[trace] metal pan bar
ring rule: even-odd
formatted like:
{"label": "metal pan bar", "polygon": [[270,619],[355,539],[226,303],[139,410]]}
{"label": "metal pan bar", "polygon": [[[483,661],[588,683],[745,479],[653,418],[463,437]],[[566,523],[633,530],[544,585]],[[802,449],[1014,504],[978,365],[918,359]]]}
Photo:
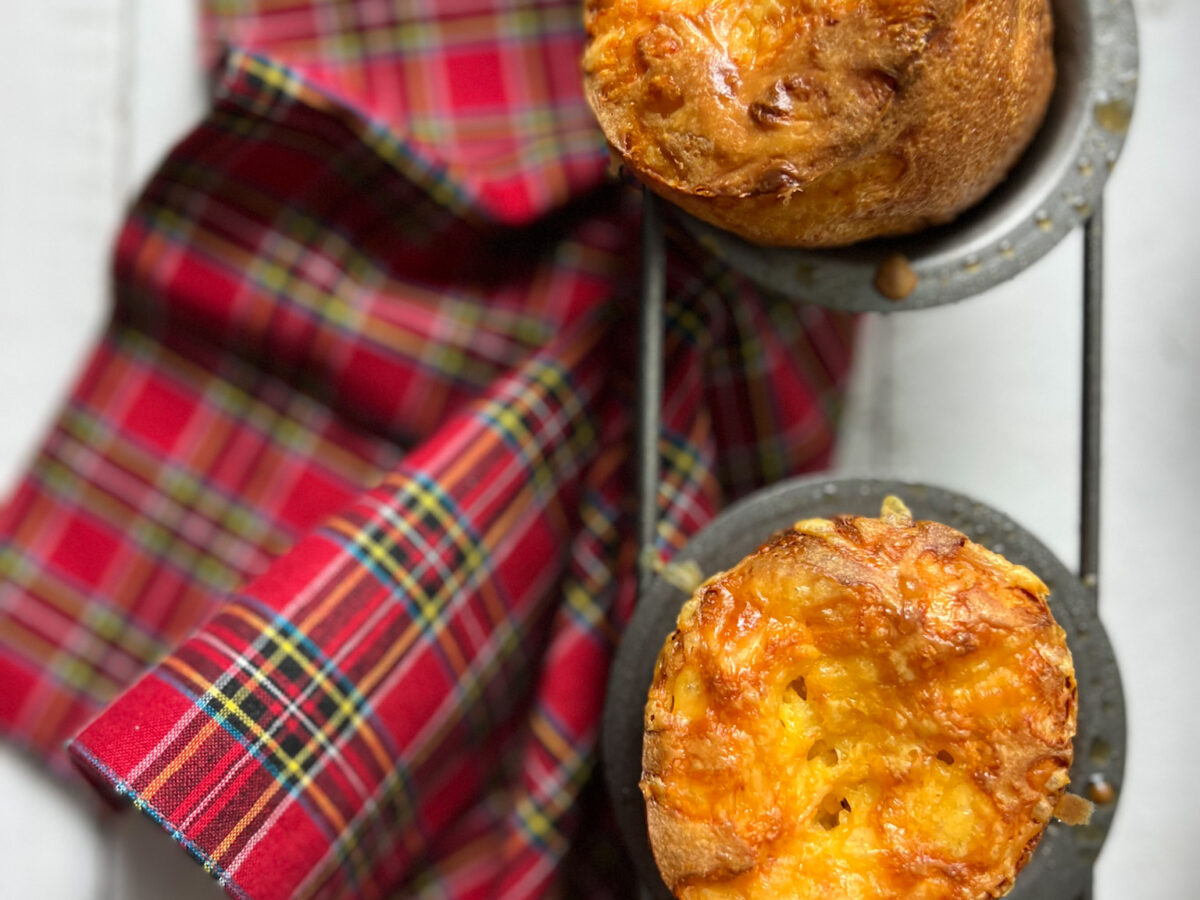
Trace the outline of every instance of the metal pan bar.
{"label": "metal pan bar", "polygon": [[[1103,260],[1103,195],[1084,224],[1083,275],[1083,340],[1082,363],[1080,519],[1079,574],[1085,590],[1084,595],[1095,611],[1098,607],[1098,590],[1100,526],[1102,365]],[[1091,900],[1094,896],[1094,870],[1089,870],[1080,900]]]}
{"label": "metal pan bar", "polygon": [[1079,573],[1094,608],[1098,605],[1098,584],[1100,535],[1102,356],[1103,258],[1103,208],[1102,197],[1084,226],[1082,415],[1081,434],[1080,538]]}
{"label": "metal pan bar", "polygon": [[655,197],[646,189],[643,202],[641,291],[637,406],[635,427],[638,555],[638,585],[640,594],[654,574],[652,564],[658,524],[659,450],[660,419],[663,394],[663,361],[665,278],[665,250],[660,208]]}

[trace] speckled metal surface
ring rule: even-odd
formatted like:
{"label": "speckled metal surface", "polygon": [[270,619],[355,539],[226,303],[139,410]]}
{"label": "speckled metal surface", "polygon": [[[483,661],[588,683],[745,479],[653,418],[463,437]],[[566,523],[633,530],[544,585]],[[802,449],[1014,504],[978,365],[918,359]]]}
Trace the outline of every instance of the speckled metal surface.
{"label": "speckled metal surface", "polygon": [[[1135,18],[1131,0],[1053,0],[1058,81],[1045,124],[1022,160],[1001,186],[954,222],[910,237],[868,242],[843,249],[819,251],[760,247],[673,210],[704,247],[768,288],[800,300],[842,310],[887,312],[932,307],[972,296],[1010,278],[1041,258],[1091,213],[1121,152],[1132,114],[1138,79],[1138,48]],[[880,261],[897,252],[905,256],[919,278],[916,288],[902,301],[886,300],[873,286]]]}
{"label": "speckled metal surface", "polygon": [[[1072,790],[1084,791],[1093,779],[1102,779],[1120,794],[1125,762],[1125,706],[1119,673],[1108,638],[1080,581],[1043,544],[1002,513],[955,492],[929,486],[876,479],[790,479],[728,508],[678,555],[677,561],[694,560],[706,575],[727,568],[759,546],[771,533],[791,526],[797,519],[846,513],[877,515],[884,495],[902,496],[917,518],[934,519],[959,529],[976,541],[1035,571],[1051,589],[1050,607],[1067,634],[1079,682],[1079,722],[1072,779]],[[648,845],[644,802],[637,786],[641,770],[642,713],[658,651],[673,627],[685,594],[661,579],[654,579],[643,595],[617,654],[609,684],[603,727],[603,755],[607,782],[621,830],[651,896],[670,897],[659,876]],[[1081,895],[1109,828],[1116,801],[1098,807],[1090,825],[1070,828],[1054,822],[1009,896],[1021,900],[1067,900]]]}

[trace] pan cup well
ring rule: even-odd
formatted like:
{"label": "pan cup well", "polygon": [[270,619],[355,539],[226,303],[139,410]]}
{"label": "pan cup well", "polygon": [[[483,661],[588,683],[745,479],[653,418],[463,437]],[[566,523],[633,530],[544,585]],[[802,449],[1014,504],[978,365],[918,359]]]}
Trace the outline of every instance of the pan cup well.
{"label": "pan cup well", "polygon": [[[1056,85],[1047,116],[1037,136],[1007,178],[983,200],[950,223],[906,237],[877,240],[829,251],[761,247],[679,212],[685,226],[703,247],[764,287],[794,299],[846,311],[893,311],[925,308],[964,299],[1010,279],[1042,257],[1091,214],[1101,198],[1105,183],[1119,156],[1131,121],[1137,85],[1138,59],[1136,24],[1131,0],[1052,0],[1055,28]],[[902,257],[916,278],[900,300],[885,297],[877,285],[881,265]]]}
{"label": "pan cup well", "polygon": [[[1037,573],[1050,589],[1049,601],[1073,656],[1078,685],[1078,720],[1070,790],[1082,792],[1097,805],[1090,824],[1079,828],[1051,823],[1030,862],[1020,873],[1009,897],[1015,900],[1050,900],[1080,896],[1103,844],[1119,801],[1124,771],[1126,728],[1124,698],[1117,664],[1108,637],[1080,580],[1034,536],[997,510],[952,491],[927,485],[878,479],[797,478],[769,487],[731,506],[677,554],[674,563],[694,562],[707,574],[731,567],[770,535],[806,518],[826,518],[840,514],[877,515],[884,497],[895,495],[909,503],[914,518],[936,520]],[[660,648],[673,627],[686,594],[663,578],[654,579],[641,594],[635,614],[623,635],[611,673],[605,707],[602,738],[605,778],[618,823],[649,897],[670,898],[650,851],[646,823],[646,806],[638,786],[642,771],[643,711]],[[833,829],[855,810],[854,798],[839,794],[831,799],[822,822]],[[800,671],[791,675],[784,696],[802,708],[815,688]],[[837,746],[827,740],[825,746],[810,748],[809,765],[838,765],[843,761]],[[938,747],[929,765],[951,769],[959,763],[952,747]],[[840,806],[844,796],[852,810]]]}

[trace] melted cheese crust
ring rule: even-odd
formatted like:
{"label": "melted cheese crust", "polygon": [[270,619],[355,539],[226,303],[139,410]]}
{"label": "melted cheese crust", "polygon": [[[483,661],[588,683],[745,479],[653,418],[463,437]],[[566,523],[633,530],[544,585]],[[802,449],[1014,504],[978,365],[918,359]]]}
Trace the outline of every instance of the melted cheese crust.
{"label": "melted cheese crust", "polygon": [[587,97],[611,146],[628,168],[651,187],[695,215],[763,244],[827,246],[915,230],[950,219],[999,183],[1033,135],[1046,110],[1055,77],[1049,0],[586,0],[587,43],[583,63]]}
{"label": "melted cheese crust", "polygon": [[1036,576],[935,522],[845,517],[804,522],[701,586],[684,608],[659,657],[645,715],[642,785],[653,849],[665,880],[679,898],[898,898],[975,900],[1003,895],[1031,853],[1067,784],[1076,719],[1076,681],[1064,634],[1049,612],[1046,587]]}

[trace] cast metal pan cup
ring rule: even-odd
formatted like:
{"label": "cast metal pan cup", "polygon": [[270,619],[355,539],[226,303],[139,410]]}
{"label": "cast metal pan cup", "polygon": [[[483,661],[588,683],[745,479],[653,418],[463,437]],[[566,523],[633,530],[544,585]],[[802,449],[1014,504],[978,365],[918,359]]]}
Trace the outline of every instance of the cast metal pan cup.
{"label": "cast metal pan cup", "polygon": [[[1080,581],[1039,541],[1006,516],[961,494],[923,485],[875,479],[802,478],[783,482],[731,506],[689,543],[676,560],[695,560],[706,576],[729,567],[761,545],[772,534],[803,518],[843,514],[878,515],[883,497],[893,493],[907,502],[916,518],[941,521],[966,533],[970,538],[1035,571],[1051,589],[1050,604],[1057,621],[1066,630],[1079,684],[1079,712],[1071,790],[1083,791],[1091,779],[1101,779],[1120,793],[1125,761],[1125,706],[1118,669],[1109,640]],[[658,577],[644,591],[614,660],[603,718],[602,753],[607,785],[619,825],[649,897],[671,897],[658,874],[648,842],[645,805],[639,789],[644,706],[659,648],[673,629],[685,594]],[[1019,900],[1073,900],[1081,895],[1111,823],[1116,802],[1098,806],[1089,826],[1071,827],[1052,822],[1028,866],[1021,872],[1009,897]]]}
{"label": "cast metal pan cup", "polygon": [[[1137,84],[1138,56],[1136,25],[1131,0],[1052,0],[1055,27],[1056,87],[1045,122],[1031,146],[1005,181],[980,203],[949,224],[908,237],[872,241],[835,250],[779,249],[755,245],[676,210],[686,227],[703,247],[764,287],[794,299],[850,312],[911,310],[936,306],[972,296],[1011,278],[1041,258],[1088,216],[1098,203],[1105,183],[1121,151],[1132,113]],[[919,278],[915,289],[901,301],[886,300],[873,285],[881,261],[896,253],[904,255]]]}

